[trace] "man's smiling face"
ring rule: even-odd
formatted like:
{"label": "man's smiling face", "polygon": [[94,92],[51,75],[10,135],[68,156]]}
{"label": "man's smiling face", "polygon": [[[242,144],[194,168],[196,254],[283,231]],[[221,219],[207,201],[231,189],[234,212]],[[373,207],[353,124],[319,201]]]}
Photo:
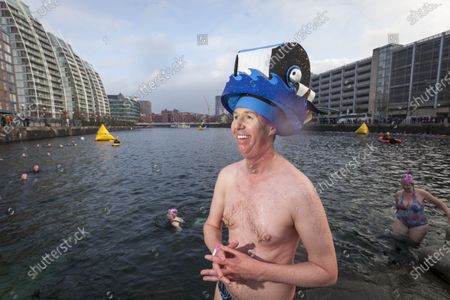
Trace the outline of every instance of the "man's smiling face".
{"label": "man's smiling face", "polygon": [[233,120],[231,126],[231,130],[234,137],[237,142],[238,148],[241,154],[245,157],[254,157],[259,155],[261,151],[265,151],[267,144],[273,144],[273,137],[268,124],[263,119],[263,118],[253,111],[246,108],[236,108],[233,114]]}

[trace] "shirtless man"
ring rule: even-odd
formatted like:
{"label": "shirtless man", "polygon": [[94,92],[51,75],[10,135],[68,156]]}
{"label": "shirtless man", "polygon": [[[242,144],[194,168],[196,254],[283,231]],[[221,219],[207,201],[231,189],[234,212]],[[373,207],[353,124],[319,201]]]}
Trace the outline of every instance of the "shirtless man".
{"label": "shirtless man", "polygon": [[[217,282],[214,300],[229,299],[285,300],[294,298],[295,286],[308,287],[321,287],[335,284],[337,280],[337,263],[332,237],[323,206],[314,187],[308,178],[294,166],[274,150],[273,143],[277,129],[266,118],[242,105],[234,109],[231,130],[243,159],[222,169],[217,179],[209,215],[204,226],[204,238],[207,246],[214,255],[205,255],[206,259],[212,262],[212,268],[200,271],[204,281]],[[300,241],[308,252],[308,261],[294,264],[294,257]],[[222,221],[229,228],[229,246],[222,245]]]}

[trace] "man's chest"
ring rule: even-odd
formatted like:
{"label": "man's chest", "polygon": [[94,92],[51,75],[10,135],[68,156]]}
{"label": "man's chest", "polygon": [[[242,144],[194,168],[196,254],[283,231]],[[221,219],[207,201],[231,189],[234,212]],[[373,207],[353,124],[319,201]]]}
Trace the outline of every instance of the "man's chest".
{"label": "man's chest", "polygon": [[242,182],[235,184],[235,188],[227,191],[225,198],[225,203],[223,220],[226,226],[231,230],[239,231],[250,239],[259,242],[271,243],[283,238],[288,228],[292,228],[292,221],[290,208],[291,196],[286,190],[272,182],[267,182],[259,184],[247,184]]}

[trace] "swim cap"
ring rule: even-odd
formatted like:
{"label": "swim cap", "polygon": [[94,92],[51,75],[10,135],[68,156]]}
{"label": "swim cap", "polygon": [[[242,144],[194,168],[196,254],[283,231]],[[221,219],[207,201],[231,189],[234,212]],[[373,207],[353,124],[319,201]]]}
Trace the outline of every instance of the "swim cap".
{"label": "swim cap", "polygon": [[168,208],[168,213],[171,214],[177,215],[178,214],[178,210],[175,208],[170,208],[169,210]]}
{"label": "swim cap", "polygon": [[242,96],[238,101],[235,106],[233,110],[237,108],[247,108],[252,110],[256,112],[263,117],[274,126],[276,127],[277,114],[280,114],[279,109],[275,106],[263,101],[258,101],[259,99],[249,96]]}
{"label": "swim cap", "polygon": [[401,184],[405,185],[414,184],[414,179],[411,173],[407,173],[404,175],[403,176],[401,180]]}

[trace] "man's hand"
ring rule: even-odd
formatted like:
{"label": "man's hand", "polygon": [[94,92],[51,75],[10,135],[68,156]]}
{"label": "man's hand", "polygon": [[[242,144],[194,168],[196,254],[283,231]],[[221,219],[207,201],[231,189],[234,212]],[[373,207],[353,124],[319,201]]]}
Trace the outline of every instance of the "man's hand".
{"label": "man's hand", "polygon": [[[224,278],[228,280],[228,282],[230,278],[233,281],[242,280],[258,280],[258,273],[254,271],[257,270],[257,260],[242,252],[236,249],[230,248],[232,247],[222,246],[221,252],[225,253],[226,258],[220,258],[216,256],[208,255],[204,258],[213,262],[213,269],[206,270],[202,270],[202,275],[204,275],[204,281],[221,281],[225,282],[220,276],[225,276]],[[223,266],[220,270],[219,274],[215,268],[214,269],[214,265]]]}
{"label": "man's hand", "polygon": [[[227,246],[218,243],[212,255],[206,255],[209,257],[215,257],[216,259],[215,261],[209,260],[212,261],[212,269],[207,269],[200,271],[204,281],[211,281],[216,282],[221,281],[225,284],[229,285],[234,278],[231,276],[226,276],[230,273],[221,268],[221,263],[226,259],[226,255],[223,249]],[[236,241],[230,241],[228,247],[234,249],[238,247],[239,243]]]}

